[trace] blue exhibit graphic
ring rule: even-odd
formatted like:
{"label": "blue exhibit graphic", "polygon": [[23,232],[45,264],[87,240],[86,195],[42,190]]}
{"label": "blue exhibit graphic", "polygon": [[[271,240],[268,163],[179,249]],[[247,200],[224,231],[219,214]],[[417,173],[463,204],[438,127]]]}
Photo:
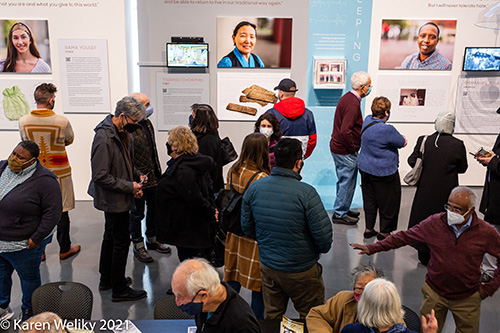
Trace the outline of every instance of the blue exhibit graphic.
{"label": "blue exhibit graphic", "polygon": [[196,44],[183,44],[167,43],[167,67],[208,67],[208,44],[204,43]]}
{"label": "blue exhibit graphic", "polygon": [[474,48],[466,47],[465,50],[463,70],[466,71],[500,71],[500,48],[495,47],[493,48],[488,48],[484,47],[480,48]]}
{"label": "blue exhibit graphic", "polygon": [[[372,11],[372,0],[310,0],[310,8],[308,50],[308,71],[306,105],[314,114],[317,132],[317,145],[312,155],[305,162],[303,174],[304,181],[314,186],[320,195],[326,209],[331,210],[335,199],[337,177],[329,146],[330,139],[333,126],[333,119],[336,105],[341,96],[351,89],[350,78],[356,71],[367,71],[368,65],[370,32]],[[346,85],[345,89],[313,89],[314,57],[338,58],[346,60],[346,73],[345,77]],[[353,207],[362,207],[361,189],[358,185],[353,202]],[[363,101],[362,110],[366,107]]]}

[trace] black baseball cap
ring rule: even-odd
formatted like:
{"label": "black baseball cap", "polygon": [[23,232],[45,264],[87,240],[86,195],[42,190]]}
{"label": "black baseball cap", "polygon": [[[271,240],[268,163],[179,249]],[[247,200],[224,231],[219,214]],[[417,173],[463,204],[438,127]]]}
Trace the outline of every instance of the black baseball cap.
{"label": "black baseball cap", "polygon": [[280,90],[286,92],[295,92],[299,90],[296,88],[296,84],[293,80],[286,78],[280,81],[279,85],[274,88],[274,90]]}

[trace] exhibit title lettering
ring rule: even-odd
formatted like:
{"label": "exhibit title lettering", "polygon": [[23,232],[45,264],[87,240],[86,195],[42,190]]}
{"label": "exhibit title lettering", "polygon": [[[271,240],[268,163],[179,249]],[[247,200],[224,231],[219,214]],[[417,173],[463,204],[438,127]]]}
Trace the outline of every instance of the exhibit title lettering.
{"label": "exhibit title lettering", "polygon": [[[353,49],[356,50],[361,50],[362,44],[360,40],[359,41],[360,35],[360,30],[358,30],[362,27],[363,21],[363,0],[357,0],[357,3],[361,5],[356,7],[356,19],[355,23],[356,29],[356,39],[353,44]],[[359,52],[355,51],[353,55],[353,59],[354,61],[358,61],[362,58]]]}

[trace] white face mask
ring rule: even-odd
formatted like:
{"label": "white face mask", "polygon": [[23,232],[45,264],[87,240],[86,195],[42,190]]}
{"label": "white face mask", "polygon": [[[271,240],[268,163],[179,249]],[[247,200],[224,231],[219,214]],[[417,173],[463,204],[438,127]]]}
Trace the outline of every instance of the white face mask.
{"label": "white face mask", "polygon": [[265,128],[261,127],[260,129],[260,133],[264,135],[267,139],[268,138],[273,134],[273,129],[269,128]]}
{"label": "white face mask", "polygon": [[[458,213],[447,210],[447,219],[448,223],[450,226],[460,224],[464,222],[465,220],[464,216]],[[464,214],[465,216],[469,211],[469,210]]]}

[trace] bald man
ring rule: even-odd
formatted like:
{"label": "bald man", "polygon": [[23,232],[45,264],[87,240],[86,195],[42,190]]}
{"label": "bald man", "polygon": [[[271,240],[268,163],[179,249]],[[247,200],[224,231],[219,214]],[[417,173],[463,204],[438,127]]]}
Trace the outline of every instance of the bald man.
{"label": "bald man", "polygon": [[422,288],[423,302],[420,310],[420,314],[428,314],[434,309],[440,332],[443,328],[448,310],[452,312],[458,332],[479,333],[479,328],[481,300],[494,294],[500,285],[500,273],[498,268],[490,281],[481,285],[480,280],[481,272],[480,268],[485,252],[500,260],[500,235],[492,225],[478,218],[475,212],[477,198],[474,192],[469,188],[460,186],[453,189],[445,206],[446,212],[435,214],[406,231],[401,231],[388,237],[384,240],[371,245],[349,244],[355,249],[362,250],[358,253],[371,255],[375,253],[418,243],[425,243],[430,249],[431,255],[427,268],[425,282]]}
{"label": "bald man", "polygon": [[438,44],[440,35],[440,29],[434,22],[427,22],[419,28],[417,42],[419,51],[405,58],[401,65],[401,69],[414,69],[447,70],[452,70],[452,63],[444,56],[439,53],[436,48]]}
{"label": "bald man", "polygon": [[[147,263],[153,262],[153,259],[147,250],[155,250],[161,253],[171,253],[171,248],[165,244],[161,243],[156,240],[155,216],[155,208],[157,181],[161,175],[161,169],[158,157],[153,126],[151,122],[148,118],[153,114],[153,108],[147,95],[140,93],[134,93],[130,95],[143,104],[146,109],[147,118],[139,122],[139,127],[132,133],[133,139],[133,158],[134,166],[143,174],[147,176],[147,181],[142,185],[143,197],[135,199],[136,210],[131,211],[129,228],[132,241],[134,245],[133,250],[134,256],[137,260]],[[147,204],[146,226],[146,230],[145,234],[147,238],[146,244],[148,249],[145,248],[144,239],[142,232],[142,221],[145,216],[144,211]]]}
{"label": "bald man", "polygon": [[172,290],[176,298],[176,304],[183,311],[194,316],[198,330],[207,333],[256,333],[261,332],[259,325],[248,303],[231,288],[225,282],[221,282],[217,271],[204,259],[199,258],[184,261],[178,266],[172,277]]}

